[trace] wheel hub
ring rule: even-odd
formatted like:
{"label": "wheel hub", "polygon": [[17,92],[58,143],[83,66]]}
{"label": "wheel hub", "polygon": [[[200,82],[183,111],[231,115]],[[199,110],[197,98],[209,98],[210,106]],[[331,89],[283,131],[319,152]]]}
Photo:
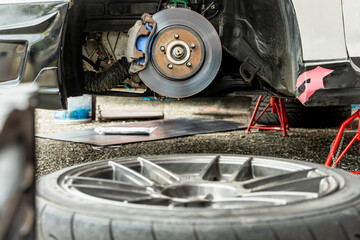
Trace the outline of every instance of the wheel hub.
{"label": "wheel hub", "polygon": [[204,46],[200,36],[188,27],[180,26],[171,26],[159,32],[152,45],[152,52],[153,54],[152,63],[157,71],[164,77],[170,80],[182,80],[187,79],[195,75],[199,70],[204,62],[205,52]]}
{"label": "wheel hub", "polygon": [[185,51],[183,46],[176,46],[178,47],[173,48],[171,52],[172,52],[171,56],[176,59],[179,60],[183,58],[184,54]]}

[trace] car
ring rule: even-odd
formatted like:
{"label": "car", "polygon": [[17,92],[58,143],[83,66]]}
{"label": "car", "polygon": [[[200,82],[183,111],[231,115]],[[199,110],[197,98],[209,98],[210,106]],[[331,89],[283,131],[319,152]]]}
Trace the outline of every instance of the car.
{"label": "car", "polygon": [[[68,97],[80,96],[85,93],[124,96],[151,96],[180,99],[195,96],[217,97],[223,94],[258,94],[284,98],[296,98],[305,106],[337,106],[359,103],[360,46],[358,42],[360,17],[360,2],[355,0],[342,1],[332,0],[130,0],[1,0],[0,5],[0,92],[26,82],[36,83],[39,87],[39,107],[53,109],[66,108]],[[359,239],[360,212],[358,179],[346,172],[304,162],[255,156],[227,155],[221,154],[148,156],[141,158],[124,158],[87,163],[61,170],[40,178],[37,182],[37,239],[300,239]]]}
{"label": "car", "polygon": [[218,96],[222,94],[261,94],[279,97],[296,98],[306,106],[329,106],[348,105],[360,102],[358,91],[360,86],[360,44],[358,40],[360,33],[359,1],[318,0],[314,1],[294,0],[285,1],[275,0],[266,1],[200,0],[33,0],[3,0],[0,4],[0,86],[3,91],[24,82],[36,82],[40,89],[40,107],[52,109],[66,108],[67,98],[87,93],[126,96],[155,95],[161,98],[184,98],[194,96]]}

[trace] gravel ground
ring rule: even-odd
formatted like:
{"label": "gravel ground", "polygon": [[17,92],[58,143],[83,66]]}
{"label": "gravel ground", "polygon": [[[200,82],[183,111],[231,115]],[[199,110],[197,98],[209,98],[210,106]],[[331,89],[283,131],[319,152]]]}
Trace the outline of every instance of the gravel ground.
{"label": "gravel ground", "polygon": [[[338,128],[324,129],[313,129],[291,128],[287,137],[282,137],[281,132],[265,131],[255,131],[248,133],[243,130],[222,133],[204,134],[187,137],[164,140],[123,145],[115,148],[95,148],[90,145],[36,138],[37,177],[41,176],[66,167],[82,163],[99,160],[130,156],[184,153],[227,153],[277,157],[294,159],[324,164],[332,142],[336,135]],[[166,119],[182,117],[192,118],[196,117],[237,121],[247,125],[250,117],[248,110],[250,99],[245,97],[239,97],[208,99],[203,98],[169,102],[149,101],[139,98],[97,97],[97,104],[104,108],[117,107],[121,109],[145,109],[163,110]],[[98,121],[90,123],[73,125],[64,125],[54,123],[52,111],[36,110],[36,133],[48,133],[84,129],[107,125],[118,125],[123,122],[113,122],[99,123]],[[359,150],[355,144],[345,156],[340,167],[345,170],[352,171],[360,171],[360,157]],[[345,134],[344,143],[348,143],[355,134],[355,130],[350,130]]]}

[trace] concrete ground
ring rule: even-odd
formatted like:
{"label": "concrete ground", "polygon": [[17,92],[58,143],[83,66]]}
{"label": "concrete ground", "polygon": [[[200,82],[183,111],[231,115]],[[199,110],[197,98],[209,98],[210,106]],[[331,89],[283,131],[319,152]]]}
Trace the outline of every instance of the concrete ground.
{"label": "concrete ground", "polygon": [[[162,154],[189,153],[227,153],[277,157],[294,159],[324,164],[332,142],[336,136],[337,128],[319,129],[313,129],[291,128],[287,137],[282,137],[281,132],[267,131],[255,131],[248,133],[243,130],[209,134],[203,134],[187,137],[164,140],[123,145],[115,148],[95,148],[89,145],[83,144],[57,141],[46,139],[36,138],[37,177],[69,166],[92,161],[130,156],[140,156]],[[192,118],[198,118],[223,119],[233,121],[237,121],[246,125],[250,117],[249,110],[250,98],[244,97],[210,98],[200,98],[177,101],[147,101],[141,98],[97,97],[97,105],[104,109],[116,107],[120,109],[150,109],[163,111],[166,119],[183,117]],[[49,133],[92,128],[107,125],[120,125],[123,121],[100,123],[98,121],[84,124],[64,125],[55,123],[53,112],[45,110],[36,110],[36,133]],[[360,171],[360,155],[356,143],[342,161],[341,168],[348,171]],[[350,130],[345,134],[344,143],[349,142],[356,130]]]}

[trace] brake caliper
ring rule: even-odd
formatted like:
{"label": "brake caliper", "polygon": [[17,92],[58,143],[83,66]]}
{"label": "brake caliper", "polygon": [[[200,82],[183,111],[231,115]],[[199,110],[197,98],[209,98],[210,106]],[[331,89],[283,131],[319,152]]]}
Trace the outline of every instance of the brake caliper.
{"label": "brake caliper", "polygon": [[150,50],[149,50],[153,36],[156,31],[156,22],[153,20],[151,15],[147,13],[144,13],[141,18],[141,20],[138,20],[133,27],[129,30],[128,34],[129,38],[128,39],[126,55],[127,59],[130,63],[129,73],[134,74],[145,69],[149,61],[150,55]]}

